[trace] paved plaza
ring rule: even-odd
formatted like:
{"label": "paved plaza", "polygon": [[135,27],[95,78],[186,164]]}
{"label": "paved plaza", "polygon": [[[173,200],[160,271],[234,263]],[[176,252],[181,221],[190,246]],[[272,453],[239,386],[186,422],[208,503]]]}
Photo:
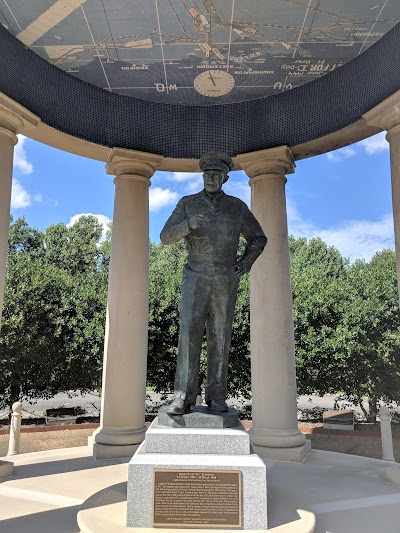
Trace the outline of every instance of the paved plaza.
{"label": "paved plaza", "polygon": [[[388,482],[387,468],[392,468],[400,478],[400,467],[382,461],[341,454],[313,450],[302,464],[266,460],[267,472],[269,531],[283,532],[291,530],[282,527],[295,521],[297,531],[310,531],[312,512],[316,518],[315,533],[384,533],[398,533],[400,518],[400,488]],[[86,446],[25,454],[14,457],[16,475],[0,484],[0,533],[78,533],[77,514],[86,500],[107,487],[113,487],[114,500],[105,508],[101,506],[108,501],[106,496],[97,500],[96,515],[113,522],[112,529],[105,525],[97,531],[124,531],[123,517],[126,506],[124,502],[128,459],[94,461]],[[302,510],[300,516],[296,510]]]}

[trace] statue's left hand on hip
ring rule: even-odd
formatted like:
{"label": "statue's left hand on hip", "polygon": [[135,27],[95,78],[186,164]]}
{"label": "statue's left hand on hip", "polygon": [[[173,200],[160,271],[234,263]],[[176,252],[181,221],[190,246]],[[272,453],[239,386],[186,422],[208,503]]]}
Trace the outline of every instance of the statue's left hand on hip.
{"label": "statue's left hand on hip", "polygon": [[242,261],[238,261],[236,265],[233,268],[234,273],[237,277],[241,277],[242,276],[250,271],[250,267],[243,262]]}

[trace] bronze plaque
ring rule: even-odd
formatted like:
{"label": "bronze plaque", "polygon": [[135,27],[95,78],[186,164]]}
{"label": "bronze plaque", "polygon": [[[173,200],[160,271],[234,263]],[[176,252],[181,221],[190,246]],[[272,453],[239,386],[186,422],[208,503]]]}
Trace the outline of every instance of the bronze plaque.
{"label": "bronze plaque", "polygon": [[180,527],[188,526],[194,528],[242,528],[242,506],[241,471],[201,470],[161,470],[155,469],[153,473],[153,508],[152,523],[154,527],[169,527],[173,526]]}

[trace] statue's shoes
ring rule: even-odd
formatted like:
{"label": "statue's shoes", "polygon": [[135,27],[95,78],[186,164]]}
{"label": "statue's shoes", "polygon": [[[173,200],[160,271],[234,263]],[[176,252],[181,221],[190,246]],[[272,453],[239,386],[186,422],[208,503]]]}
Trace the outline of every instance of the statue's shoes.
{"label": "statue's shoes", "polygon": [[168,407],[166,413],[172,415],[182,415],[190,412],[191,405],[186,402],[185,400],[178,398],[173,401]]}
{"label": "statue's shoes", "polygon": [[227,404],[224,400],[212,400],[208,402],[207,403],[207,404],[210,410],[220,412],[225,412],[229,410],[229,408]]}

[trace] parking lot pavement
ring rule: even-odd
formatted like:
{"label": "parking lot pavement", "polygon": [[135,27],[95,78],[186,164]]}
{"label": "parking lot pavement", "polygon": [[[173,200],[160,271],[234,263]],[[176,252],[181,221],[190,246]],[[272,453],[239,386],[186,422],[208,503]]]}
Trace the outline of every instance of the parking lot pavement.
{"label": "parking lot pavement", "polygon": [[[29,401],[22,401],[23,408],[22,415],[23,418],[38,417],[43,417],[46,413],[46,409],[64,407],[79,407],[87,411],[88,415],[97,416],[100,410],[101,399],[98,394],[88,394],[82,395],[76,392],[72,391],[70,395],[61,392],[50,399],[32,399]],[[0,419],[8,417],[8,409],[0,410]]]}

